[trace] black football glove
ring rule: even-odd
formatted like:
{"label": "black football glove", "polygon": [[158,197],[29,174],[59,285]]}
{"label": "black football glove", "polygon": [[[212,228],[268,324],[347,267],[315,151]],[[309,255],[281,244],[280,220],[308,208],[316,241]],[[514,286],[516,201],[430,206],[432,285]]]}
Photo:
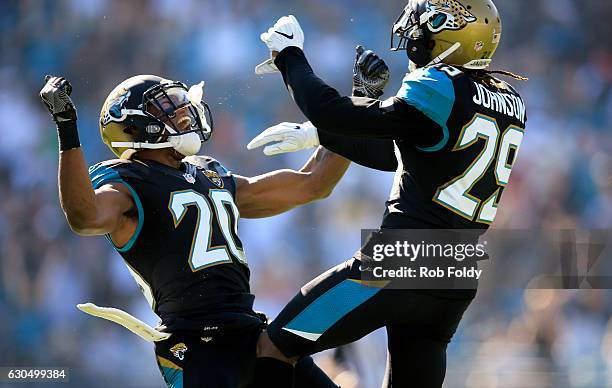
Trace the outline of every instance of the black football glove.
{"label": "black football glove", "polygon": [[48,75],[44,77],[46,83],[40,92],[40,96],[43,102],[53,117],[54,121],[59,124],[77,120],[77,115],[75,105],[69,97],[72,91],[72,87],[69,81],[62,77],[57,77]]}
{"label": "black football glove", "polygon": [[362,46],[357,46],[356,51],[356,57],[353,72],[353,96],[374,98],[378,98],[382,95],[390,77],[389,69],[385,62],[380,57],[370,50],[365,51]]}

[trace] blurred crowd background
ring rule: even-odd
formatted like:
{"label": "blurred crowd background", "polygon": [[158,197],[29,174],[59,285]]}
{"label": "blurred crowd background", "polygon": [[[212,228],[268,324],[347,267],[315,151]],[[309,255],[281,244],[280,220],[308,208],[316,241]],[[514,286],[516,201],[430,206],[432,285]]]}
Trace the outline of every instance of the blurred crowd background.
{"label": "blurred crowd background", "polygon": [[[252,69],[269,54],[258,36],[280,16],[291,13],[299,18],[306,35],[305,50],[318,75],[348,95],[355,47],[359,43],[378,52],[393,70],[386,96],[395,94],[408,65],[405,54],[388,52],[390,27],[406,3],[402,1],[350,0],[209,0],[130,0],[0,0],[0,366],[70,366],[72,386],[163,387],[150,345],[116,325],[81,314],[74,305],[86,301],[123,308],[153,325],[156,320],[121,260],[104,238],[82,238],[71,233],[66,224],[57,197],[57,145],[55,128],[37,97],[45,74],[61,74],[71,80],[78,109],[80,134],[86,158],[90,164],[113,157],[100,140],[97,124],[100,106],[112,87],[132,75],[150,73],[192,84],[206,80],[206,96],[215,117],[215,134],[204,150],[236,173],[249,176],[284,167],[300,167],[309,153],[270,157],[244,147],[261,130],[280,121],[303,121],[278,76],[256,77]],[[612,224],[612,26],[612,2],[601,0],[496,0],[504,23],[502,41],[492,67],[529,76],[530,82],[512,81],[526,100],[529,118],[526,136],[494,226],[498,229],[563,228],[610,228]],[[446,387],[612,387],[612,295],[609,290],[505,290],[493,288],[481,292],[467,313],[449,350],[449,367]],[[359,229],[378,227],[393,175],[353,166],[329,199],[270,219],[241,221],[240,232],[249,260],[257,308],[274,316],[303,283],[323,270],[350,257],[359,244]],[[386,357],[385,332],[379,331],[355,345],[321,355],[318,361],[346,387],[375,387],[380,385]]]}

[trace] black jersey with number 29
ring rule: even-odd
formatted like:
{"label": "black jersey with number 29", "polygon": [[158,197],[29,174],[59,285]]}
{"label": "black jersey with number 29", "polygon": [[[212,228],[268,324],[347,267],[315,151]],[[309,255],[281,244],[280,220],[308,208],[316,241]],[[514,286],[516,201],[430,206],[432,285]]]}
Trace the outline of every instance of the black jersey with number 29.
{"label": "black jersey with number 29", "polygon": [[496,80],[489,82],[448,65],[441,64],[416,70],[405,77],[401,88],[396,97],[417,108],[442,128],[443,133],[439,143],[426,148],[420,148],[409,142],[401,140],[395,142],[399,166],[389,201],[383,227],[411,226],[468,229],[486,229],[494,220],[501,195],[508,182],[518,149],[523,138],[526,119],[525,105],[519,94],[507,83]]}

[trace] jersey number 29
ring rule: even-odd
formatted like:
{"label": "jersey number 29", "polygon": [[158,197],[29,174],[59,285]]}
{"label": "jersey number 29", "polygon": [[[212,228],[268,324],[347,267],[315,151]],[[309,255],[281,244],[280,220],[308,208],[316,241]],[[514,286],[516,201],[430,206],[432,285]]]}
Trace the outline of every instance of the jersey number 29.
{"label": "jersey number 29", "polygon": [[[492,223],[496,215],[498,198],[501,189],[507,185],[513,165],[508,162],[511,149],[518,150],[524,135],[524,130],[514,125],[509,126],[502,134],[495,119],[478,114],[464,128],[453,151],[464,149],[474,144],[481,138],[485,140],[485,147],[469,167],[461,175],[439,188],[434,197],[434,201],[472,221],[488,224]],[[484,175],[493,161],[495,164],[494,172],[498,188],[489,198],[482,200],[472,196],[469,192]]]}
{"label": "jersey number 29", "polygon": [[[179,225],[187,212],[189,205],[197,208],[198,216],[190,250],[189,263],[192,270],[196,271],[213,265],[233,262],[230,254],[246,265],[246,257],[243,249],[237,246],[233,236],[237,236],[237,227],[236,223],[239,218],[239,213],[231,195],[227,190],[210,190],[208,196],[192,190],[172,192],[168,207],[173,217],[175,228]],[[211,246],[211,242],[213,227],[213,222],[217,223],[227,244],[219,246]],[[231,210],[233,218],[228,214]]]}

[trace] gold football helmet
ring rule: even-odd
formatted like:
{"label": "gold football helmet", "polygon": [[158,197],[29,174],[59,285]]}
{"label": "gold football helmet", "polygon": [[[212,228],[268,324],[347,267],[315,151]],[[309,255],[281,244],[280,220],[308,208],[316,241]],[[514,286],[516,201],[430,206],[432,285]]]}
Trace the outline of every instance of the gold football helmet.
{"label": "gold football helmet", "polygon": [[100,115],[100,130],[103,141],[118,158],[128,150],[173,148],[186,157],[198,151],[199,145],[210,138],[213,127],[212,118],[209,107],[203,100],[203,82],[188,89],[183,83],[169,80],[154,75],[139,75],[127,79],[114,88],[104,102]]}
{"label": "gold football helmet", "polygon": [[[391,43],[391,50],[407,50],[408,57],[417,67],[421,67],[442,62],[470,69],[483,69],[488,67],[501,39],[502,26],[500,17],[496,7],[491,0],[410,0],[408,4],[392,28]],[[396,38],[400,38],[396,45]]]}

